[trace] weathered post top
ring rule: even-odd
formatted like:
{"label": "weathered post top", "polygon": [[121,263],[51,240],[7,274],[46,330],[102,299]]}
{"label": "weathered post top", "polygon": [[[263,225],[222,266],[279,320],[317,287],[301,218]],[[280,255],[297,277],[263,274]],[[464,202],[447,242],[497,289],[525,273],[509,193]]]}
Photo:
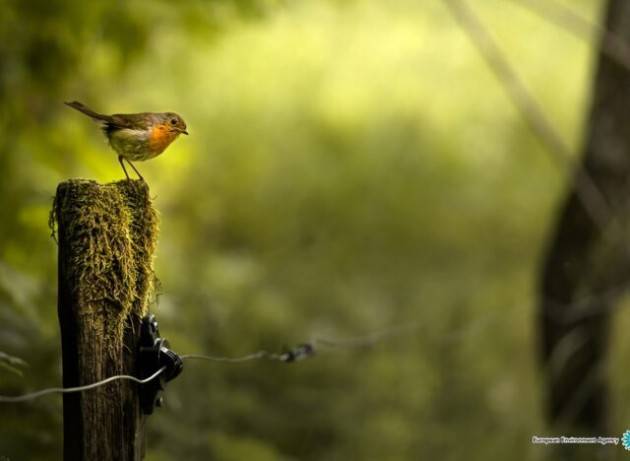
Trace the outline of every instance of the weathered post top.
{"label": "weathered post top", "polygon": [[[137,374],[135,361],[140,321],[145,314],[154,291],[153,255],[158,233],[157,214],[151,203],[148,186],[142,181],[123,181],[103,185],[87,180],[70,180],[59,184],[54,204],[53,216],[57,224],[58,247],[58,312],[62,337],[63,367],[63,386],[67,387],[87,384],[118,374]],[[140,410],[136,384],[119,380],[87,392],[64,395],[64,459],[76,461],[99,460],[135,461],[143,458],[143,430],[144,418]]]}

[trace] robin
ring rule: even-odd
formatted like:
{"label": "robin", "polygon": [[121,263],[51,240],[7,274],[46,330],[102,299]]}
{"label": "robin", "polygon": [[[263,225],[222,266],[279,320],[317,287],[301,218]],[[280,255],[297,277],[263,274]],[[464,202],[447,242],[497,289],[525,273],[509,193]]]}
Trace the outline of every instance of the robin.
{"label": "robin", "polygon": [[81,112],[102,124],[102,128],[111,146],[118,153],[118,160],[128,180],[129,176],[125,167],[123,160],[127,161],[141,180],[145,180],[131,161],[142,161],[154,158],[159,155],[181,134],[188,135],[185,122],[178,114],[170,112],[160,113],[146,113],[105,115],[95,112],[78,101],[64,103]]}

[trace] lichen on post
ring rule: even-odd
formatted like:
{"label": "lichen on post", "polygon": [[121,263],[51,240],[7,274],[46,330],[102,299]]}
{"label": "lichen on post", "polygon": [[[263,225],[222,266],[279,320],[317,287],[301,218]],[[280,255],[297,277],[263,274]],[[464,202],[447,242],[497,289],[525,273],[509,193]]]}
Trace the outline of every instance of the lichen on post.
{"label": "lichen on post", "polygon": [[[118,374],[136,374],[135,360],[140,320],[147,312],[155,287],[153,257],[158,233],[157,214],[151,203],[148,186],[142,181],[123,181],[103,185],[87,180],[68,180],[58,186],[53,208],[53,218],[56,223],[58,239],[58,309],[62,338],[64,387],[88,384]],[[120,380],[87,392],[64,395],[64,460],[140,460],[143,456],[143,417],[140,411],[136,384]]]}

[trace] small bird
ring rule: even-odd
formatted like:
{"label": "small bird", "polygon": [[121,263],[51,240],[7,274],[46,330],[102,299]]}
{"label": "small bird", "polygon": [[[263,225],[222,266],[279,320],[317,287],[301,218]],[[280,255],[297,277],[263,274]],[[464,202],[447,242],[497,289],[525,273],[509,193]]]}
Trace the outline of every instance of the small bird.
{"label": "small bird", "polygon": [[181,134],[188,135],[186,124],[180,115],[171,112],[161,113],[146,113],[105,115],[96,112],[79,102],[74,101],[64,103],[103,124],[102,128],[111,146],[118,153],[118,160],[128,180],[129,176],[122,160],[126,160],[136,173],[140,179],[145,180],[131,161],[142,161],[154,158],[159,155]]}

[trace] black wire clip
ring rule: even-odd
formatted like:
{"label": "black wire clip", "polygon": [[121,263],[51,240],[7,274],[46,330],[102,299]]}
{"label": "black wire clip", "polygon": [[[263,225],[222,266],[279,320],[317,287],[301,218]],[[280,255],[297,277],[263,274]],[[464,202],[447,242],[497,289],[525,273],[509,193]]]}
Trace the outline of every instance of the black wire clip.
{"label": "black wire clip", "polygon": [[179,375],[183,369],[183,362],[180,356],[169,348],[168,341],[159,336],[158,322],[152,313],[143,318],[141,323],[138,358],[137,362],[139,377],[144,379],[156,373],[160,368],[166,368],[155,379],[140,385],[139,394],[141,409],[145,415],[151,415],[156,406],[161,406],[163,402],[161,394],[165,389],[167,383]]}
{"label": "black wire clip", "polygon": [[303,343],[291,349],[285,346],[283,353],[279,355],[279,360],[288,363],[296,362],[310,357],[314,355],[315,351],[313,344],[309,343]]}

